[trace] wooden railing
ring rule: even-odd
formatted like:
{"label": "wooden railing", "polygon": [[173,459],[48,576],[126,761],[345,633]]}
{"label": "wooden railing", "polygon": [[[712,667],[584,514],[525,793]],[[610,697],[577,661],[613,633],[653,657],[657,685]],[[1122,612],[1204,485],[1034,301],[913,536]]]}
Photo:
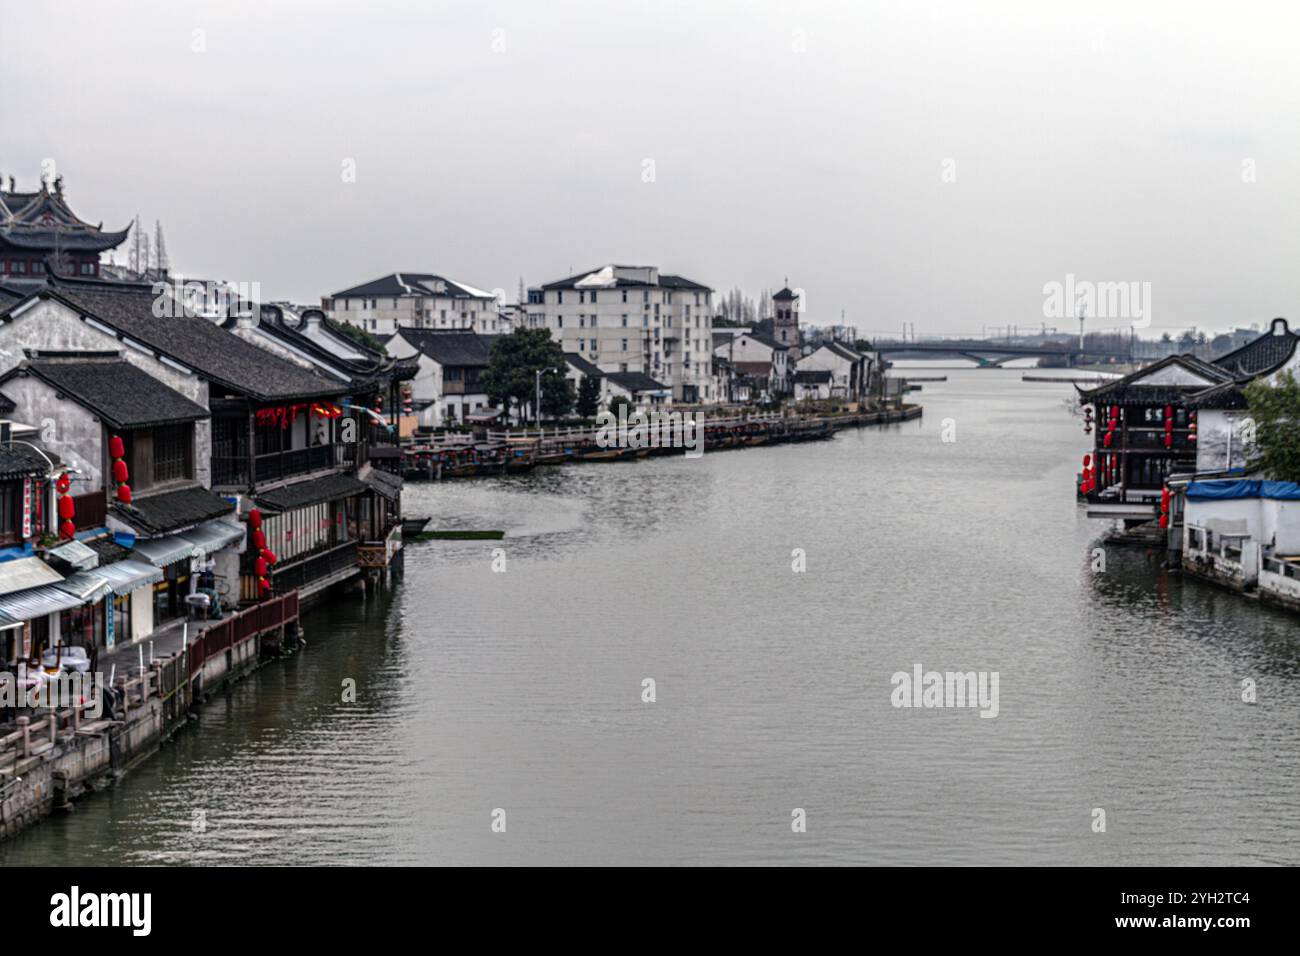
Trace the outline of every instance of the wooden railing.
{"label": "wooden railing", "polygon": [[0,767],[11,764],[15,758],[35,756],[50,750],[61,735],[94,732],[153,698],[161,698],[164,729],[185,717],[192,700],[192,680],[210,658],[259,635],[297,620],[300,608],[298,591],[290,591],[279,595],[226,619],[206,630],[184,650],[172,656],[152,661],[146,670],[130,678],[117,678],[113,687],[116,703],[103,699],[103,712],[97,719],[90,707],[38,708],[17,718],[14,731],[0,734]]}

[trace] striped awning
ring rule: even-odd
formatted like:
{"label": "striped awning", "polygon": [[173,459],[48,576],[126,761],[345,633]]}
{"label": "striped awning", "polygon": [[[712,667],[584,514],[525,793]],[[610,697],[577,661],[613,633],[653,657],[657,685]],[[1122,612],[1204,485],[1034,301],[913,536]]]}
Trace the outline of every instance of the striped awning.
{"label": "striped awning", "polygon": [[49,566],[38,557],[23,557],[12,560],[0,562],[0,594],[22,591],[36,587],[53,584],[62,580],[63,576]]}
{"label": "striped awning", "polygon": [[221,520],[214,520],[184,532],[176,536],[191,542],[203,557],[204,556],[227,547],[242,539],[244,532],[244,526]]}
{"label": "striped awning", "polygon": [[124,595],[143,587],[163,580],[164,575],[161,569],[145,562],[129,559],[125,559],[85,572],[85,576],[98,578],[104,582],[113,595]]}
{"label": "striped awning", "polygon": [[178,534],[156,538],[137,540],[132,553],[157,567],[164,567],[173,563],[199,555],[201,552],[194,543]]}
{"label": "striped awning", "polygon": [[92,572],[78,572],[68,577],[63,581],[51,586],[66,592],[79,599],[78,603],[98,601],[111,592],[110,585],[101,578],[94,576]]}
{"label": "striped awning", "polygon": [[0,596],[0,617],[23,621],[35,619],[82,605],[86,600],[55,585],[43,586]]}

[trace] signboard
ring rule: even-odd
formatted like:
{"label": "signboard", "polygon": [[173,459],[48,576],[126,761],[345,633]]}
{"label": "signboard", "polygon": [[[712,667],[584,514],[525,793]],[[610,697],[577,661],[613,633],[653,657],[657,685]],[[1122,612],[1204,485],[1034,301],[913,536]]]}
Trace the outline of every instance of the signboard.
{"label": "signboard", "polygon": [[22,538],[25,540],[31,537],[32,531],[33,483],[31,478],[25,478],[23,484]]}

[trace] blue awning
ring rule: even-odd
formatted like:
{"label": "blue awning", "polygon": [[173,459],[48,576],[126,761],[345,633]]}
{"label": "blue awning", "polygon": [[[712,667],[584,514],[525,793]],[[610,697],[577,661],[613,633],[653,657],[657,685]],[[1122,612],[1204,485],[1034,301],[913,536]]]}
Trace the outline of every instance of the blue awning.
{"label": "blue awning", "polygon": [[1221,480],[1195,481],[1188,485],[1186,495],[1188,499],[1201,500],[1224,500],[1262,498],[1278,500],[1300,500],[1300,484],[1293,482],[1238,479],[1219,479]]}

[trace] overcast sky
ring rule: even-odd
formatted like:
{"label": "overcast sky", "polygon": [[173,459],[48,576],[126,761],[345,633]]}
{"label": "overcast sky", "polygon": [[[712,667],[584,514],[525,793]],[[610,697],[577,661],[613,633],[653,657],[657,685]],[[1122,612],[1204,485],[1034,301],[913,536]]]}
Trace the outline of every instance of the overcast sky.
{"label": "overcast sky", "polygon": [[[45,158],[54,158],[76,212],[119,229],[136,215],[162,221],[174,269],[199,277],[261,282],[264,297],[306,301],[391,271],[429,271],[508,293],[608,262],[652,264],[719,288],[803,287],[812,324],[846,320],[866,331],[954,332],[1044,322],[1044,284],[1077,280],[1151,282],[1152,327],[1219,329],[1300,313],[1300,3],[800,2],[331,2],[3,2],[0,20],[0,171],[31,187]],[[347,159],[355,160],[355,182],[343,181]]]}

